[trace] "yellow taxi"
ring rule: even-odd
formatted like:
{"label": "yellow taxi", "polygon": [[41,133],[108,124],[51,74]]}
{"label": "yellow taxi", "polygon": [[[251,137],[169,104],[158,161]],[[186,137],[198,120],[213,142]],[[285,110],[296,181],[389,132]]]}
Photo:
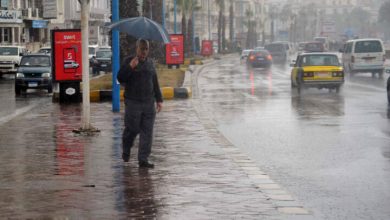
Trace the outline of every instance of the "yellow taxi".
{"label": "yellow taxi", "polygon": [[328,53],[303,53],[298,55],[296,60],[290,65],[293,67],[291,73],[291,85],[293,88],[297,88],[298,93],[300,93],[302,88],[314,87],[319,89],[326,88],[330,90],[334,89],[338,93],[340,89],[344,82],[344,72],[342,67],[336,54]]}

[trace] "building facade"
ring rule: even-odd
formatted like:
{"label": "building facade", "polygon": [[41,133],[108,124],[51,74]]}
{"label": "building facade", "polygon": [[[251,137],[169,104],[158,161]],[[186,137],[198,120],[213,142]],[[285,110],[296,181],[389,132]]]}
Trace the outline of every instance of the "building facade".
{"label": "building facade", "polygon": [[[0,44],[7,45],[13,44],[16,45],[25,45],[31,51],[37,51],[41,46],[50,44],[50,30],[55,29],[76,28],[80,28],[80,5],[77,0],[1,0],[0,19]],[[108,45],[109,36],[101,28],[106,22],[110,22],[111,8],[111,0],[90,0],[90,44]]]}

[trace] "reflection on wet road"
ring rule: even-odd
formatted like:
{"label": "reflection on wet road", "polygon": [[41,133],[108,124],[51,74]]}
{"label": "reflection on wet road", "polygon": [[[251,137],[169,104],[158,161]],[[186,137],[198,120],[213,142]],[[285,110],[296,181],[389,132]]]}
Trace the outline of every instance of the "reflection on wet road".
{"label": "reflection on wet road", "polygon": [[369,73],[348,77],[339,95],[324,89],[320,90],[313,88],[305,90],[301,96],[290,86],[290,68],[285,65],[275,65],[269,70],[248,68],[244,65],[240,65],[237,57],[231,57],[214,66],[210,66],[199,75],[195,96],[209,112],[209,116],[217,122],[219,130],[235,145],[239,147],[245,152],[276,181],[283,185],[307,207],[312,210],[319,219],[386,219],[390,214],[390,160],[389,156],[390,146],[390,132],[389,109],[387,105],[385,83],[387,78],[373,78]]}

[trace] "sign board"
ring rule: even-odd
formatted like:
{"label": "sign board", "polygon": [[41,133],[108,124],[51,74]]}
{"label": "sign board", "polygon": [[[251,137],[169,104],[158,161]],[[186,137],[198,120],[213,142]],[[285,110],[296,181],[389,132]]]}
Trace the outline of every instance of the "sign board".
{"label": "sign board", "polygon": [[209,40],[202,40],[202,46],[201,55],[204,56],[211,56],[213,53],[213,41]]}
{"label": "sign board", "polygon": [[57,18],[57,1],[49,0],[43,0],[42,4],[43,8],[43,18]]}
{"label": "sign board", "polygon": [[3,8],[8,8],[9,4],[8,6],[8,0],[1,0],[1,5],[0,6]]}
{"label": "sign board", "polygon": [[168,44],[166,44],[166,64],[170,65],[174,65],[183,64],[184,62],[184,38],[182,34],[171,34],[170,37],[170,41],[172,41]]}
{"label": "sign board", "polygon": [[81,81],[82,79],[82,62],[81,39],[81,31],[78,29],[65,29],[61,30],[51,30],[52,48],[52,55],[53,65],[52,69],[53,77],[54,81],[60,82]]}
{"label": "sign board", "polygon": [[32,28],[47,28],[48,24],[48,20],[32,20]]}
{"label": "sign board", "polygon": [[0,10],[0,23],[21,23],[23,22],[22,18],[22,14],[21,11],[13,10]]}
{"label": "sign board", "polygon": [[323,34],[327,34],[336,33],[336,25],[335,21],[331,19],[328,19],[324,21],[323,20],[322,25],[321,31]]}

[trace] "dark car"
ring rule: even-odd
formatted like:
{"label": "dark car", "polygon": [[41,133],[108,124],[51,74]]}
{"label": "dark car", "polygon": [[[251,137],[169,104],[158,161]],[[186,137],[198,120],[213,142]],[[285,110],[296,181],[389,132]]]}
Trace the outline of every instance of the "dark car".
{"label": "dark car", "polygon": [[303,51],[307,53],[314,52],[324,52],[325,50],[324,44],[322,42],[316,41],[318,42],[309,42],[305,43],[303,50]]}
{"label": "dark car", "polygon": [[112,67],[112,59],[111,61],[112,56],[112,52],[111,50],[103,49],[105,50],[100,50],[96,52],[96,61],[97,61],[93,66],[93,72],[98,72],[102,71],[107,72],[111,72]]}
{"label": "dark car", "polygon": [[25,92],[28,89],[47,89],[48,93],[52,93],[52,74],[51,72],[52,68],[52,64],[50,55],[46,54],[29,54],[31,55],[26,55],[22,57],[19,67],[18,66],[15,82],[15,94],[20,95],[22,90]]}
{"label": "dark car", "polygon": [[266,50],[254,50],[249,53],[247,59],[247,64],[251,66],[252,67],[258,67],[269,68],[272,64],[272,57],[270,53]]}
{"label": "dark car", "polygon": [[270,53],[272,57],[274,62],[282,63],[286,63],[288,59],[288,48],[287,48],[285,43],[273,43],[265,45],[265,49]]}

